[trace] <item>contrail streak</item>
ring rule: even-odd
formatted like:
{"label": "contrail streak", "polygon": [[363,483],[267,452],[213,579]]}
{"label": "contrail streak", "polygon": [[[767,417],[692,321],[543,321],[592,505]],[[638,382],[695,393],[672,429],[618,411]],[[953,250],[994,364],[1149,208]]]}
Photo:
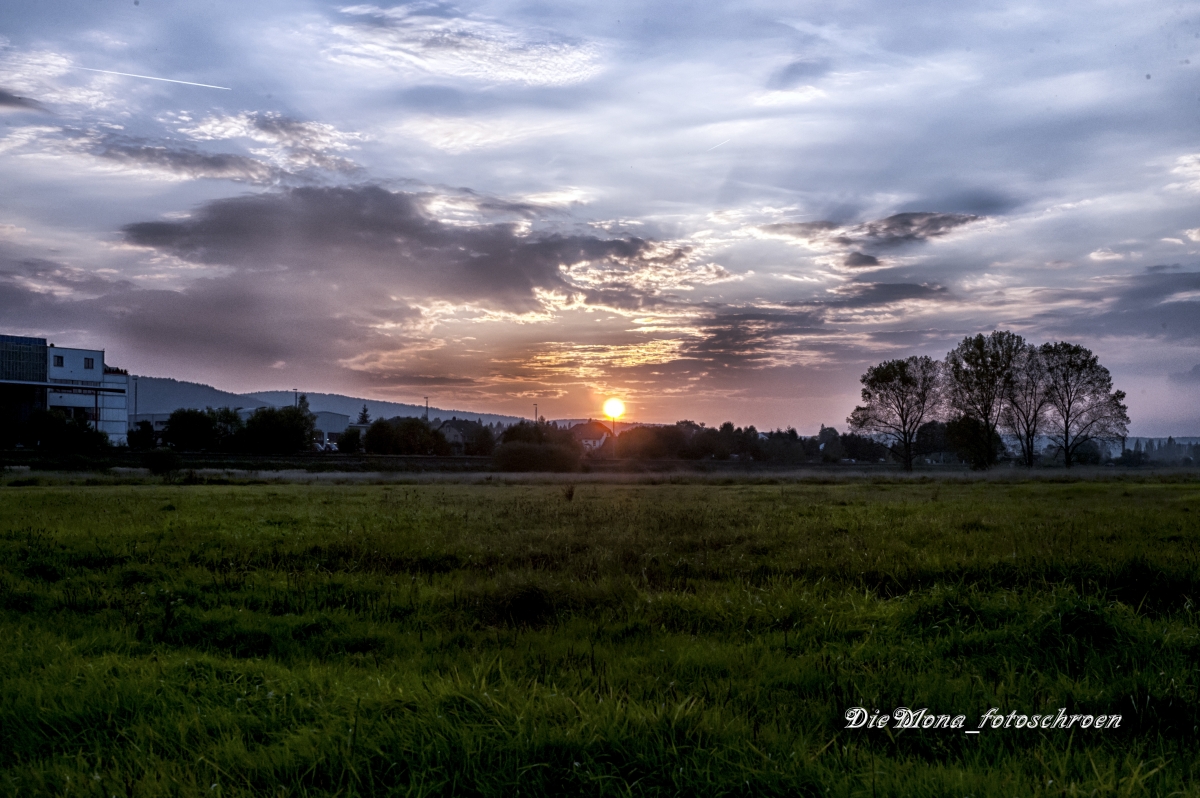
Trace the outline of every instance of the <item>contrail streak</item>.
{"label": "contrail streak", "polygon": [[726,143],[728,143],[732,139],[728,139],[714,146],[709,148],[705,151],[711,151],[721,146]]}
{"label": "contrail streak", "polygon": [[224,90],[233,90],[229,87],[224,87],[208,84],[141,75],[114,71],[94,69],[82,67],[73,67],[76,69],[93,72],[146,79],[165,82]]}

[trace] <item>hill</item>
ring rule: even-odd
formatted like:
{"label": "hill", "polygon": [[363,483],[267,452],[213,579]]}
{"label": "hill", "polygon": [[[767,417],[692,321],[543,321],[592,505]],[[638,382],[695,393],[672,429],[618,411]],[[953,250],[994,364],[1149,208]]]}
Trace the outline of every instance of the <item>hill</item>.
{"label": "hill", "polygon": [[[181,408],[203,409],[209,407],[255,408],[269,406],[289,406],[295,401],[292,391],[268,391],[240,394],[220,390],[205,384],[177,380],[172,378],[136,376],[136,397],[130,396],[129,412],[146,413],[169,413]],[[310,407],[315,412],[326,411],[340,413],[356,418],[365,403],[372,419],[405,416],[419,417],[425,415],[424,405],[407,404],[334,394],[306,392]],[[486,424],[499,423],[507,425],[521,420],[514,416],[474,412],[469,410],[429,407],[429,419],[469,418]]]}

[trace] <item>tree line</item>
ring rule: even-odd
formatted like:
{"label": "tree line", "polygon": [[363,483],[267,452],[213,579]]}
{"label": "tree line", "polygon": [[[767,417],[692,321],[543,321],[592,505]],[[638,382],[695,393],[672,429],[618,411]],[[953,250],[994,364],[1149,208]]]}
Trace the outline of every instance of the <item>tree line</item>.
{"label": "tree line", "polygon": [[871,367],[861,378],[863,403],[855,408],[847,420],[852,430],[880,437],[908,471],[912,470],[922,429],[932,422],[939,422],[974,468],[985,469],[995,464],[1005,451],[1003,435],[1015,443],[1020,463],[1033,468],[1041,455],[1037,443],[1048,438],[1050,453],[1070,469],[1087,449],[1102,441],[1124,440],[1129,422],[1124,391],[1114,390],[1110,373],[1087,348],[1067,341],[1035,345],[1009,330],[965,337],[941,362],[924,355],[892,360]]}
{"label": "tree line", "polygon": [[178,409],[171,413],[160,436],[149,422],[143,420],[129,430],[127,437],[129,448],[137,450],[149,450],[161,445],[180,451],[243,454],[283,455],[309,450],[313,447],[315,420],[306,397],[301,395],[296,406],[279,408],[267,407],[258,408],[245,419],[232,408]]}

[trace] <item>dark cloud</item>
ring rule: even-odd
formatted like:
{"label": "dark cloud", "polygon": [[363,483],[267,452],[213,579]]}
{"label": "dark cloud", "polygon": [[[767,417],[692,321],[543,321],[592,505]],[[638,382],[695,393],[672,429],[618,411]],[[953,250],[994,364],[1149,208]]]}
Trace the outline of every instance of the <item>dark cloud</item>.
{"label": "dark cloud", "polygon": [[898,283],[852,283],[839,290],[835,297],[783,303],[789,309],[759,308],[736,310],[716,308],[712,314],[698,323],[700,334],[682,349],[686,357],[717,363],[723,367],[742,368],[758,368],[781,365],[803,353],[829,358],[862,357],[853,343],[831,341],[846,331],[830,323],[839,310],[888,306],[902,301],[951,299],[948,290],[941,286]]}
{"label": "dark cloud", "polygon": [[[329,374],[340,369],[335,363],[376,345],[404,343],[400,335],[386,341],[369,326],[380,314],[368,307],[355,314],[339,312],[338,295],[322,285],[285,275],[251,277],[243,275],[197,280],[181,291],[141,289],[121,280],[61,278],[70,268],[45,262],[27,262],[0,270],[0,312],[11,326],[52,331],[87,330],[90,335],[142,352],[145,357],[202,368],[216,366],[232,370],[263,369],[301,357],[309,368],[318,365]],[[402,323],[420,316],[417,310],[403,307],[389,310],[388,320]],[[87,292],[67,293],[67,289],[82,289]]]}
{"label": "dark cloud", "polygon": [[686,357],[714,363],[723,367],[756,368],[778,361],[782,355],[796,348],[795,339],[809,336],[826,335],[833,331],[824,324],[824,314],[819,310],[780,311],[761,309],[718,312],[698,324],[702,335],[684,345],[682,352]]}
{"label": "dark cloud", "polygon": [[0,109],[6,108],[46,113],[50,112],[40,103],[31,99],[19,96],[4,89],[0,89]]}
{"label": "dark cloud", "polygon": [[982,218],[973,214],[922,212],[906,212],[892,215],[886,218],[854,225],[842,225],[829,221],[772,224],[762,227],[765,231],[794,237],[812,242],[826,243],[844,247],[863,247],[888,248],[944,236],[958,228],[976,221]]}
{"label": "dark cloud", "polygon": [[1200,364],[1196,364],[1190,371],[1179,373],[1173,373],[1169,375],[1169,379],[1175,383],[1185,385],[1200,385]]}
{"label": "dark cloud", "polygon": [[982,216],[997,215],[1007,213],[1019,207],[1023,202],[1004,193],[989,189],[970,189],[943,194],[914,203],[912,207],[939,207],[951,212]]}
{"label": "dark cloud", "polygon": [[[385,292],[416,298],[475,302],[502,309],[521,311],[536,309],[535,288],[573,293],[578,288],[564,279],[560,268],[582,263],[611,264],[615,271],[653,269],[688,258],[686,250],[660,251],[653,242],[635,238],[605,239],[581,235],[533,235],[517,224],[453,223],[438,219],[427,210],[432,195],[388,191],[375,185],[339,188],[305,188],[219,200],[203,206],[192,218],[173,222],[144,222],[124,227],[126,241],[199,263],[218,264],[256,272],[288,271],[321,273],[331,280],[349,280]],[[639,290],[601,285],[595,291],[626,303],[638,301]]]}
{"label": "dark cloud", "polygon": [[207,141],[227,139],[250,139],[256,142],[272,145],[274,149],[258,150],[255,154],[266,154],[286,165],[291,172],[300,174],[316,170],[323,170],[334,173],[353,174],[362,171],[357,164],[336,153],[351,149],[351,142],[360,139],[359,134],[342,132],[332,125],[298,119],[273,112],[244,112],[240,114],[210,117],[191,126],[185,125],[178,131],[198,141]]}
{"label": "dark cloud", "polygon": [[367,384],[391,387],[454,388],[467,388],[482,385],[480,381],[473,378],[444,375],[435,375],[383,370],[376,372],[371,372],[367,378]]}
{"label": "dark cloud", "polygon": [[114,141],[98,143],[92,153],[101,158],[118,163],[128,168],[153,170],[195,179],[201,178],[224,179],[257,184],[275,184],[292,175],[255,158],[225,153],[210,154],[193,149]]}
{"label": "dark cloud", "polygon": [[834,306],[855,307],[865,307],[887,305],[908,300],[951,299],[950,293],[947,288],[937,285],[902,283],[852,283],[838,290],[839,299],[829,303]]}
{"label": "dark cloud", "polygon": [[1045,292],[1045,299],[1087,303],[1087,310],[1077,311],[1058,309],[1037,315],[1036,320],[1047,329],[1061,335],[1135,336],[1194,342],[1200,342],[1200,272],[1149,271],[1095,287],[1082,287],[1069,291]]}
{"label": "dark cloud", "polygon": [[880,261],[875,256],[867,255],[856,251],[848,254],[844,260],[843,265],[849,268],[866,268],[880,266]]}
{"label": "dark cloud", "polygon": [[768,83],[769,88],[779,90],[787,90],[812,81],[825,75],[830,69],[830,63],[823,59],[803,59],[794,61],[772,75]]}
{"label": "dark cloud", "polygon": [[0,255],[0,284],[21,286],[35,296],[53,296],[70,294],[76,296],[94,296],[106,294],[116,289],[131,287],[131,282],[118,280],[80,268],[41,258],[10,259]]}

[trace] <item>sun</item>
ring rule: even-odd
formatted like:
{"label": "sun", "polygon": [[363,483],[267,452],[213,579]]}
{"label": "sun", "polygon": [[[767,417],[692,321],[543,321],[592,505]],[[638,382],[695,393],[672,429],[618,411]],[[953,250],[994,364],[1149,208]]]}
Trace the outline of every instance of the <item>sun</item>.
{"label": "sun", "polygon": [[610,398],[603,405],[604,412],[607,417],[614,419],[621,417],[625,411],[625,406],[623,402],[616,398]]}

